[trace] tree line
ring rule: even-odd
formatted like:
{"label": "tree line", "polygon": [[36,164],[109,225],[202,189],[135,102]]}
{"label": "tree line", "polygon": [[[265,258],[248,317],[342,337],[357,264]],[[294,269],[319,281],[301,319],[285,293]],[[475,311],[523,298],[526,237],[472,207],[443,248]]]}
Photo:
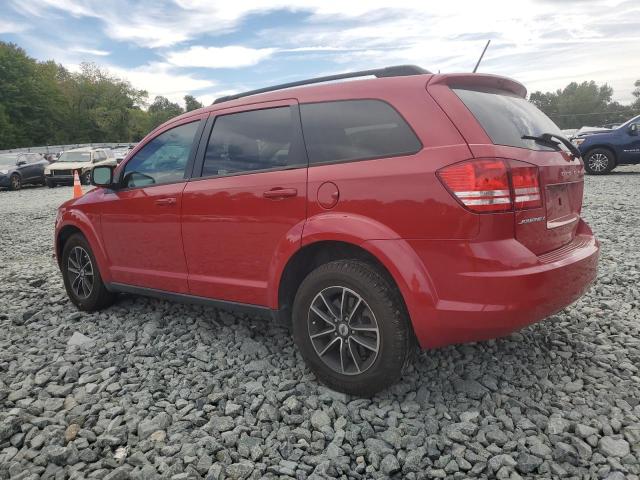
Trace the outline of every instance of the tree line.
{"label": "tree line", "polygon": [[635,100],[630,104],[626,105],[612,100],[614,90],[606,84],[600,86],[593,81],[587,81],[580,83],[572,82],[563,89],[559,89],[554,92],[544,92],[537,91],[531,94],[529,99],[558,125],[562,129],[579,128],[583,126],[603,126],[622,123],[627,120],[640,114],[640,80],[635,80],[633,95]]}
{"label": "tree line", "polygon": [[[53,61],[39,62],[28,56],[24,50],[15,44],[0,42],[0,149],[73,143],[112,142],[135,142],[143,138],[149,131],[169,119],[186,111],[179,104],[159,95],[149,104],[147,91],[134,88],[129,82],[116,78],[95,64],[83,63],[79,72],[72,72]],[[203,106],[192,95],[186,95],[185,102],[187,112]]]}
{"label": "tree line", "polygon": [[[203,107],[192,95],[184,96],[185,108],[159,95],[149,104],[148,91],[136,89],[128,82],[113,76],[95,64],[83,63],[79,72],[72,72],[53,61],[39,62],[28,56],[24,50],[15,44],[0,42],[0,149],[73,143],[110,142],[137,142],[159,124],[181,113]],[[594,81],[578,83],[574,82],[554,92],[533,92],[529,99],[563,128],[578,128],[584,125],[599,126],[611,123],[619,123],[640,113],[640,79],[633,93],[635,100],[632,104],[624,105],[612,100],[614,90],[608,85],[598,85]]]}

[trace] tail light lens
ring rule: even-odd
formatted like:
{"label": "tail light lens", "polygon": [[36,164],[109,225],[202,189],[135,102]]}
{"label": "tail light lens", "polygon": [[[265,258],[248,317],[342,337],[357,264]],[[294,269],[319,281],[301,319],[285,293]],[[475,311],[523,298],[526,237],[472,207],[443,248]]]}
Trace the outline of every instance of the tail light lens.
{"label": "tail light lens", "polygon": [[542,207],[541,193],[538,176],[538,170],[536,166],[530,167],[519,167],[511,169],[511,174],[514,193],[514,206],[518,210]]}
{"label": "tail light lens", "polygon": [[441,180],[454,196],[470,211],[482,213],[500,212],[541,207],[542,203],[537,167],[516,167],[510,168],[504,160],[496,159],[482,159],[463,162],[446,167],[437,172]]}
{"label": "tail light lens", "polygon": [[497,160],[479,160],[464,162],[446,167],[438,172],[441,179],[458,200],[470,210],[476,212],[496,212],[512,210],[512,203],[507,168],[504,161]]}

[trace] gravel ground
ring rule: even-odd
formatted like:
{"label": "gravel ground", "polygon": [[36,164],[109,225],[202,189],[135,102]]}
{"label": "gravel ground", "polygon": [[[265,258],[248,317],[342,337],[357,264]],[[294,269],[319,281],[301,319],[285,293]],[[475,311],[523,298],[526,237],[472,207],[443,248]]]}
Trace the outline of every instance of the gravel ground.
{"label": "gravel ground", "polygon": [[406,478],[579,478],[638,479],[640,474],[640,376],[639,303],[640,259],[637,240],[640,229],[640,167],[633,167],[605,177],[587,177],[584,214],[603,244],[598,283],[582,300],[546,321],[500,340],[423,352],[398,385],[371,399],[353,399],[320,386],[305,367],[285,328],[264,321],[197,306],[184,306],[146,298],[122,297],[115,306],[95,315],[78,312],[66,298],[59,272],[50,257],[56,206],[71,195],[71,188],[36,188],[0,193],[0,478],[173,478]]}

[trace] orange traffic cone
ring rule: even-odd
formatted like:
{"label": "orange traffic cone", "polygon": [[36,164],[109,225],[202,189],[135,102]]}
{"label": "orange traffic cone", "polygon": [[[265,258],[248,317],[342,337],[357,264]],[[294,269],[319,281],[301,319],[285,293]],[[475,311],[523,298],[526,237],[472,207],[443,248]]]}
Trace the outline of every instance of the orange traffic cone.
{"label": "orange traffic cone", "polygon": [[82,196],[84,194],[83,193],[79,177],[77,170],[74,171],[73,193],[73,198],[77,198]]}

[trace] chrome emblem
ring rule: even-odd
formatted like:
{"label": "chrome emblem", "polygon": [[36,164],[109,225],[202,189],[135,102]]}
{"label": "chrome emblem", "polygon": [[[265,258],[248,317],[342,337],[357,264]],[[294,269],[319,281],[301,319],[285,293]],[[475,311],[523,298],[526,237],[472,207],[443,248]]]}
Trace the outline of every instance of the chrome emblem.
{"label": "chrome emblem", "polygon": [[528,224],[536,222],[544,221],[545,220],[545,216],[540,216],[538,217],[532,217],[523,219],[519,222],[518,223],[519,225]]}

